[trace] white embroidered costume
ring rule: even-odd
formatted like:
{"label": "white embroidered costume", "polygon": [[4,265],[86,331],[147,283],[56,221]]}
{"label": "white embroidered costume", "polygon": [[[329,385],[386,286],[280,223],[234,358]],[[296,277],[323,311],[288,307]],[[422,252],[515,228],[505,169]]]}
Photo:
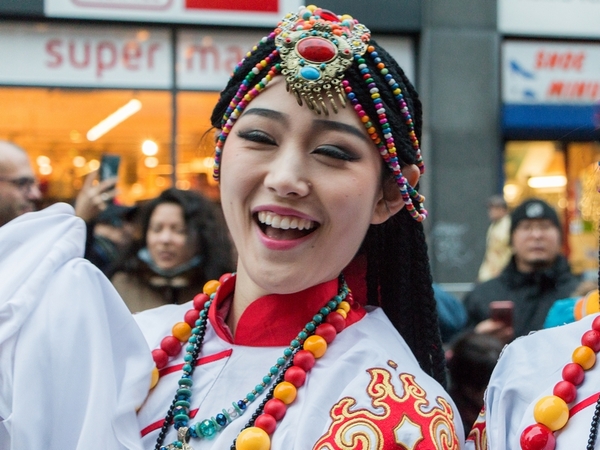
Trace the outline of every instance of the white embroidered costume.
{"label": "white embroidered costume", "polygon": [[[467,441],[467,448],[481,450],[521,450],[520,439],[522,431],[527,427],[536,423],[533,414],[533,408],[540,398],[552,394],[555,384],[562,380],[562,370],[566,364],[572,362],[572,353],[581,343],[582,334],[591,329],[591,323],[596,316],[588,316],[577,322],[536,332],[516,340],[505,348],[492,375],[485,397],[485,410],[475,423]],[[557,450],[586,449],[592,418],[599,392],[600,366],[597,362],[594,367],[586,371],[583,383],[577,387],[577,397],[569,406],[571,416],[565,427],[555,433]]]}
{"label": "white embroidered costume", "polygon": [[[0,274],[16,273],[0,289],[0,393],[0,447],[10,449],[40,448],[73,449],[153,449],[163,420],[176,391],[185,351],[161,370],[161,380],[146,399],[153,364],[150,354],[192,305],[169,305],[132,316],[101,273],[80,257],[83,252],[84,226],[67,205],[57,205],[38,213],[28,214],[0,228]],[[272,450],[340,449],[363,448],[432,450],[462,448],[462,424],[446,392],[419,368],[417,361],[382,311],[377,308],[366,313],[357,305],[356,321],[339,333],[324,356],[317,361],[271,438]],[[281,311],[282,296],[266,296],[254,302],[242,315],[233,341],[217,310],[228,306],[225,282],[210,314],[210,323],[193,377],[192,423],[215,415],[250,392],[276,362],[304,319],[295,317],[297,312],[315,314],[337,290],[337,279],[306,290],[316,297],[304,298],[305,302],[290,302],[289,311]],[[190,441],[195,450],[228,448],[266,394],[251,402],[247,412],[218,433],[214,439]],[[176,436],[172,426],[163,445],[173,442]],[[282,316],[278,323],[267,319]],[[141,329],[148,343],[142,342]]]}

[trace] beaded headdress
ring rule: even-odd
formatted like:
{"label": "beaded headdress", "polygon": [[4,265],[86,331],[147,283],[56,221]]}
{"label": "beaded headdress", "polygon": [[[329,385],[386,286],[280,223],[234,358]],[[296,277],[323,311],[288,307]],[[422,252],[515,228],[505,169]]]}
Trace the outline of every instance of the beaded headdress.
{"label": "beaded headdress", "polygon": [[[225,141],[237,119],[251,100],[261,92],[276,75],[280,74],[285,77],[288,90],[294,94],[300,105],[305,104],[317,114],[329,115],[329,107],[336,114],[339,106],[345,107],[348,100],[363,124],[382,157],[392,172],[399,187],[406,208],[414,219],[420,222],[428,215],[422,205],[424,198],[411,186],[403,175],[393,132],[388,120],[387,110],[371,72],[370,66],[377,70],[385,81],[403,117],[408,130],[408,136],[416,156],[416,163],[422,174],[424,170],[419,143],[412,117],[402,89],[371,44],[370,30],[348,15],[338,16],[329,11],[311,5],[306,7],[300,7],[299,12],[287,14],[272,33],[266,37],[238,64],[236,71],[262,46],[274,42],[276,48],[249,71],[223,115],[215,152],[214,179],[219,180],[221,157]],[[353,91],[352,84],[346,77],[346,70],[352,66],[356,67],[369,92],[377,117],[370,117]],[[264,74],[259,82],[254,79]]]}

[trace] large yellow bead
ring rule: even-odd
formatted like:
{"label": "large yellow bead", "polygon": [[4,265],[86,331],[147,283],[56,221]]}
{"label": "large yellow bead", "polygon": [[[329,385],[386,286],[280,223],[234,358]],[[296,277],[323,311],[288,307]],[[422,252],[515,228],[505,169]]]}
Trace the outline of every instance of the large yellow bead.
{"label": "large yellow bead", "polygon": [[157,367],[154,367],[151,373],[151,378],[150,389],[152,389],[155,387],[159,380],[159,371]]}
{"label": "large yellow bead", "polygon": [[270,450],[270,439],[268,434],[260,428],[256,427],[250,427],[241,431],[236,440],[236,450]]}
{"label": "large yellow bead", "polygon": [[594,366],[596,359],[596,355],[594,351],[590,347],[582,345],[578,347],[573,351],[572,358],[573,362],[581,365],[584,370],[587,370]]}
{"label": "large yellow bead", "polygon": [[295,386],[291,383],[286,381],[283,381],[276,386],[273,392],[273,396],[281,401],[287,405],[291,404],[295,399],[297,394],[297,390]]}
{"label": "large yellow bead", "polygon": [[172,331],[172,335],[176,338],[181,342],[187,342],[190,337],[192,333],[192,329],[191,329],[190,325],[185,322],[178,322],[173,326]]}
{"label": "large yellow bead", "polygon": [[206,282],[204,286],[203,287],[203,293],[209,296],[216,292],[216,291],[220,285],[219,281],[217,280],[211,280],[207,282]]}
{"label": "large yellow bead", "polygon": [[338,313],[345,319],[347,318],[347,313],[344,309],[340,308],[339,308],[335,311]]}
{"label": "large yellow bead", "polygon": [[546,396],[540,399],[536,404],[534,408],[534,417],[537,422],[547,426],[550,430],[555,431],[564,427],[569,418],[569,410],[566,402],[557,396],[552,395],[550,396]]}
{"label": "large yellow bead", "polygon": [[319,358],[324,355],[327,349],[327,343],[323,337],[316,335],[312,335],[307,338],[304,343],[303,346],[304,349],[312,353],[315,358]]}

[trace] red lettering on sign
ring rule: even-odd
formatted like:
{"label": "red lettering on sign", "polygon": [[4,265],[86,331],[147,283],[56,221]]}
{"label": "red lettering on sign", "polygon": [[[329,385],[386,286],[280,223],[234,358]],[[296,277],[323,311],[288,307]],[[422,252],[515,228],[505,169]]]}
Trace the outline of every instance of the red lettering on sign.
{"label": "red lettering on sign", "polygon": [[89,65],[90,59],[90,46],[89,42],[85,42],[83,46],[84,48],[84,57],[83,62],[79,62],[75,60],[76,54],[76,41],[69,41],[69,60],[71,64],[75,68],[85,68]]}
{"label": "red lettering on sign", "polygon": [[146,44],[135,41],[122,42],[105,40],[95,43],[71,39],[65,42],[61,39],[49,39],[45,45],[45,51],[49,58],[45,63],[48,68],[58,69],[64,66],[74,69],[89,69],[95,71],[96,78],[101,79],[106,72],[118,68],[120,63],[125,70],[137,71],[145,68],[149,70],[153,69],[155,65],[156,53],[161,49],[161,44],[155,42]]}
{"label": "red lettering on sign", "polygon": [[139,61],[142,55],[142,51],[137,41],[130,41],[123,46],[123,51],[122,58],[124,67],[129,70],[139,70]]}
{"label": "red lettering on sign", "polygon": [[538,69],[550,69],[548,70],[557,69],[566,70],[581,71],[582,69],[585,58],[585,52],[582,51],[578,52],[565,51],[567,52],[550,52],[542,50],[536,53],[535,68]]}
{"label": "red lettering on sign", "polygon": [[226,10],[229,11],[274,12],[278,12],[278,0],[230,0],[226,1],[220,0],[186,0],[185,5],[186,9]]}
{"label": "red lettering on sign", "polygon": [[49,67],[57,67],[61,65],[63,60],[62,56],[59,52],[62,42],[60,39],[52,39],[47,42],[45,47],[47,53],[55,59],[52,61],[47,61],[46,64]]}
{"label": "red lettering on sign", "polygon": [[193,70],[195,58],[193,57],[197,54],[199,58],[200,71],[205,71],[207,70],[209,55],[211,55],[212,65],[214,71],[218,71],[220,67],[220,57],[218,49],[214,46],[202,45],[192,45],[186,49],[185,53],[187,62],[186,66],[188,70]]}
{"label": "red lettering on sign", "polygon": [[559,81],[555,81],[550,84],[546,95],[550,98],[556,98],[565,100],[569,99],[576,100],[582,100],[595,101],[600,99],[600,82],[596,81],[577,81],[571,82]]}

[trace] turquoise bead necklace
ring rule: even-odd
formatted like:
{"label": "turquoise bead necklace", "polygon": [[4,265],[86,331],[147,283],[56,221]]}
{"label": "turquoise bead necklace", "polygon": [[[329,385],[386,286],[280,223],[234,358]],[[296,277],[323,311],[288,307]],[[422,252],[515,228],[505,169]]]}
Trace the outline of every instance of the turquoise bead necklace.
{"label": "turquoise bead necklace", "polygon": [[[250,404],[279,376],[290,366],[290,362],[295,353],[299,350],[306,339],[315,332],[318,325],[322,323],[329,314],[337,309],[340,304],[348,296],[349,290],[344,278],[340,274],[340,287],[337,294],[312,318],[284,350],[283,354],[269,370],[260,383],[255,386],[243,399],[231,402],[231,407],[222,410],[214,416],[200,421],[194,424],[190,424],[189,410],[190,412],[193,381],[192,377],[204,340],[208,319],[208,311],[218,291],[210,295],[209,299],[205,303],[186,346],[186,352],[182,369],[183,374],[178,382],[178,388],[165,418],[155,446],[155,450],[192,450],[188,443],[190,438],[201,439],[210,439],[236,419],[244,414]],[[178,432],[177,440],[163,447],[163,442],[171,423]]]}

